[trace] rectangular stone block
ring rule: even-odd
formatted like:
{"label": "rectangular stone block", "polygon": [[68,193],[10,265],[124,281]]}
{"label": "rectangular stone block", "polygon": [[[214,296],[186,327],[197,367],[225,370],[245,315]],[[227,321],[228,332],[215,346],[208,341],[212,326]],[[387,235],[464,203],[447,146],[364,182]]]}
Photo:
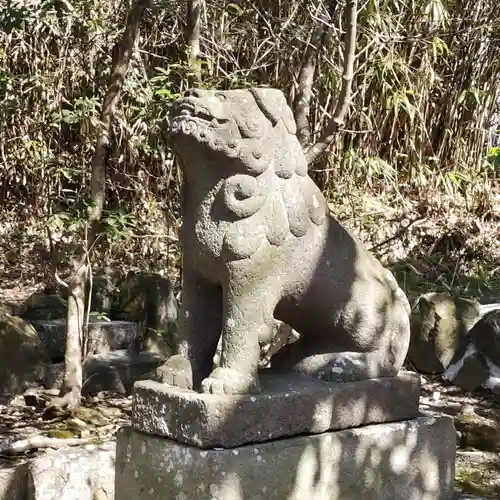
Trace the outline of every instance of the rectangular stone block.
{"label": "rectangular stone block", "polygon": [[355,427],[363,425],[410,419],[418,415],[420,376],[410,372],[402,372],[398,377],[374,379],[348,383],[335,384],[300,375],[261,374],[262,393],[254,395],[236,396],[203,394],[177,388],[150,380],[137,382],[133,391],[132,424],[135,429],[150,434],[169,437],[177,441],[203,448],[220,447],[228,448],[252,442],[262,442],[273,439],[307,433],[318,433]]}
{"label": "rectangular stone block", "polygon": [[[135,337],[137,329],[137,323],[128,321],[102,321],[90,316],[88,328],[88,348],[90,354],[100,354],[109,352],[113,350],[128,349]],[[50,359],[57,362],[64,360],[65,348],[67,329],[66,319],[45,320],[34,321],[33,325],[37,331]]]}
{"label": "rectangular stone block", "polygon": [[410,421],[372,425],[361,428],[284,439],[230,449],[205,450],[178,443],[169,439],[137,432],[131,427],[122,428],[117,437],[117,451],[115,475],[115,494],[117,499],[124,500],[169,499],[174,500],[426,500],[450,500],[454,497],[455,431],[451,417],[421,416]]}

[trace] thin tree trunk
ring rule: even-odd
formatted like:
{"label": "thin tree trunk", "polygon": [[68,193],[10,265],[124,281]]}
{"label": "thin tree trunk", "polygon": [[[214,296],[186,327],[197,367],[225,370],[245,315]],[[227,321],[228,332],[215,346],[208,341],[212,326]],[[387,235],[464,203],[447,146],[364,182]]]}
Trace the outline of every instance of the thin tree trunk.
{"label": "thin tree trunk", "polygon": [[309,167],[328,149],[333,142],[339,129],[342,124],[349,105],[351,93],[354,68],[357,28],[357,8],[358,4],[357,0],[347,0],[345,14],[346,27],[342,84],[341,90],[334,114],[317,143],[309,148],[306,152],[306,156]]}
{"label": "thin tree trunk", "polygon": [[198,58],[200,53],[201,20],[201,14],[202,0],[188,0],[187,11],[187,26],[186,37],[189,49],[188,61],[192,74],[190,80],[190,85],[195,86],[201,83],[201,69]]}
{"label": "thin tree trunk", "polygon": [[69,282],[68,293],[67,339],[66,343],[64,379],[60,394],[62,398],[60,404],[71,407],[79,406],[81,399],[82,377],[82,358],[87,353],[82,352],[84,324],[85,285],[89,269],[90,258],[89,257],[97,237],[105,200],[106,164],[110,140],[111,126],[134,48],[139,36],[139,28],[145,9],[150,6],[151,0],[137,0],[129,12],[125,30],[122,37],[115,45],[112,52],[112,66],[108,87],[101,112],[97,143],[91,166],[91,199],[92,209],[88,219],[89,227],[88,238],[86,244],[79,246],[73,261],[73,275]]}
{"label": "thin tree trunk", "polygon": [[293,107],[294,115],[297,127],[297,136],[302,147],[304,148],[309,145],[311,139],[310,118],[310,108],[313,92],[314,77],[320,52],[325,43],[329,29],[328,23],[332,20],[337,4],[337,0],[329,0],[328,11],[323,4],[319,7],[323,10],[319,15],[318,23],[314,28],[309,42],[305,51],[298,78],[297,94],[294,100]]}

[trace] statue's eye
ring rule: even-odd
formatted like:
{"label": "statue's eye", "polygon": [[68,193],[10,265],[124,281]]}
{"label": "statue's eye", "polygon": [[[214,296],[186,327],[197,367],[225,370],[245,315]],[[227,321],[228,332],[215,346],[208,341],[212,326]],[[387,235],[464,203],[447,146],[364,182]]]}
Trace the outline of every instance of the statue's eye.
{"label": "statue's eye", "polygon": [[224,94],[220,93],[216,93],[215,95],[219,100],[223,101],[227,98],[226,97]]}

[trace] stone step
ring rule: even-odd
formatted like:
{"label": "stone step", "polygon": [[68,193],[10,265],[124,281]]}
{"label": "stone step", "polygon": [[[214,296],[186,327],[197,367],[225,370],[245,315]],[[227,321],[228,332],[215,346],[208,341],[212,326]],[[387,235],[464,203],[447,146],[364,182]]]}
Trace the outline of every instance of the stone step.
{"label": "stone step", "polygon": [[[107,321],[97,320],[91,317],[89,320],[88,330],[89,334],[88,339],[89,354],[99,354],[119,349],[127,349],[132,343],[136,335],[137,329],[137,323],[128,321]],[[64,361],[66,334],[67,336],[67,322],[65,318],[60,319],[32,321],[33,325],[37,331],[50,359],[54,362]]]}
{"label": "stone step", "polygon": [[[160,354],[148,352],[141,352],[137,354],[127,350],[116,350],[107,353],[90,355],[83,366],[83,387],[82,391],[84,395],[97,393],[103,391],[113,392],[124,395],[130,394],[133,386],[136,381],[154,376],[155,369],[166,360]],[[60,388],[62,384],[64,371],[64,363],[51,364],[44,386],[49,389]]]}

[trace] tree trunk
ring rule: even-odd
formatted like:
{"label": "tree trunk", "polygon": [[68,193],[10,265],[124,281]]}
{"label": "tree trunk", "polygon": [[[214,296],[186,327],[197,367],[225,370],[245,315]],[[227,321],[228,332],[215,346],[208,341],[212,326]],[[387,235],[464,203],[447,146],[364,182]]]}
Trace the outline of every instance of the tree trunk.
{"label": "tree trunk", "polygon": [[190,81],[190,85],[191,87],[199,85],[201,82],[201,67],[198,59],[200,52],[201,20],[201,12],[202,0],[188,0],[187,11],[187,24],[186,37],[189,49],[188,62],[191,70]]}
{"label": "tree trunk", "polygon": [[62,398],[61,404],[71,407],[79,406],[81,399],[82,377],[82,359],[86,353],[82,352],[84,323],[85,284],[88,276],[91,252],[96,241],[102,216],[105,198],[106,168],[112,121],[130,62],[134,47],[138,39],[140,25],[145,9],[150,6],[151,0],[137,0],[129,12],[127,19],[126,27],[121,39],[115,45],[112,52],[112,67],[108,87],[102,108],[95,151],[91,166],[91,202],[92,208],[89,217],[89,225],[88,238],[85,245],[80,245],[73,261],[73,275],[69,282],[68,291],[67,339],[66,344],[64,379],[60,394]]}
{"label": "tree trunk", "polygon": [[325,43],[329,29],[328,23],[332,21],[337,5],[337,0],[329,0],[328,11],[323,4],[319,7],[323,9],[319,14],[317,24],[314,28],[305,52],[299,74],[297,92],[293,105],[294,115],[297,127],[297,136],[302,147],[304,148],[309,145],[311,139],[310,120],[310,107],[313,91],[314,76],[320,51]]}
{"label": "tree trunk", "polygon": [[357,12],[358,0],[347,0],[345,11],[345,18],[346,26],[342,84],[340,95],[332,118],[317,143],[306,150],[306,156],[309,167],[330,147],[334,140],[339,129],[343,123],[344,118],[348,108],[351,94],[355,57],[357,22]]}

